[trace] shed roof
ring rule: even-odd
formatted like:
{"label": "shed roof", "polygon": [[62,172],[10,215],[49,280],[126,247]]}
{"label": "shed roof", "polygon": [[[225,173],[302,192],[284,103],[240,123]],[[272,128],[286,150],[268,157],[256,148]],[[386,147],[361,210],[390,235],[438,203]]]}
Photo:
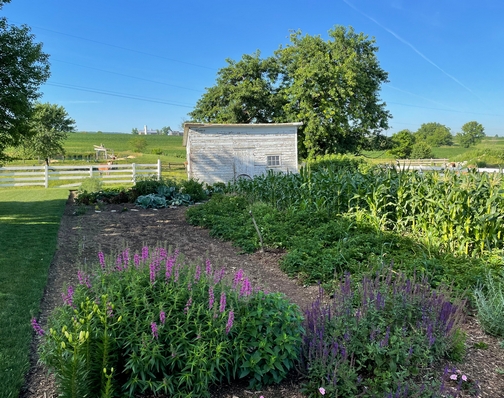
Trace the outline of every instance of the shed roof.
{"label": "shed roof", "polygon": [[300,126],[304,123],[300,122],[294,122],[290,123],[262,123],[248,124],[244,123],[234,124],[210,123],[185,123],[184,125],[183,146],[186,146],[187,142],[187,138],[189,129],[193,128],[210,127],[244,127],[257,128],[264,127],[287,126]]}

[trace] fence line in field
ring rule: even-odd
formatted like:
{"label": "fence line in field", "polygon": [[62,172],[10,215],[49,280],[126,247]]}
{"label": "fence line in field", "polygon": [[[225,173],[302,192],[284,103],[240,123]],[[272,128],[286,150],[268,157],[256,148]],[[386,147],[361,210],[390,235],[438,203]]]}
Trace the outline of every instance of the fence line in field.
{"label": "fence line in field", "polygon": [[72,181],[72,183],[62,185],[62,187],[76,187],[81,183],[74,180],[80,180],[91,177],[97,177],[101,179],[102,183],[109,184],[128,184],[135,183],[138,177],[144,177],[155,175],[159,181],[161,177],[161,160],[154,164],[98,164],[86,166],[74,166],[70,165],[66,166],[24,166],[0,167],[0,187],[41,186],[48,188],[50,181]]}

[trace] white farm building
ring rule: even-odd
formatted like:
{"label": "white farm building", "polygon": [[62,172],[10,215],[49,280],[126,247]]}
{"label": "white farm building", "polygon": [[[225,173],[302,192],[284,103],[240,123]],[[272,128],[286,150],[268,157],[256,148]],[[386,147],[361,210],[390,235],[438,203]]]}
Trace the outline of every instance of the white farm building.
{"label": "white farm building", "polygon": [[297,130],[302,123],[241,124],[215,124],[185,123],[184,128],[183,144],[186,148],[188,178],[193,178],[211,184],[218,182],[227,182],[242,177],[251,177],[262,174],[269,170],[285,172],[298,172],[297,147]]}

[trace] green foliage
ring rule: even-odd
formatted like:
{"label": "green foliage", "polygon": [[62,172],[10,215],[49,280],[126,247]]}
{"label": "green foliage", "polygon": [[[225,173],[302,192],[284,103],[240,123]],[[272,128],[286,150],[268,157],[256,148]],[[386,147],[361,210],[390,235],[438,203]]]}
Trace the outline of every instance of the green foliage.
{"label": "green foliage", "polygon": [[181,185],[180,191],[186,194],[190,195],[191,199],[196,202],[208,199],[208,196],[203,187],[203,183],[202,183],[192,178],[191,179],[183,181],[179,184]]}
{"label": "green foliage", "polygon": [[367,164],[365,160],[354,156],[337,154],[327,154],[329,155],[318,156],[314,158],[307,161],[307,165],[312,173],[320,170],[321,169],[331,169],[335,171],[343,169],[353,170],[357,170],[363,165]]}
{"label": "green foliage", "polygon": [[500,194],[503,184],[501,175],[475,174],[466,175],[427,173],[423,174],[373,168],[364,173],[358,170],[322,168],[315,172],[304,170],[298,175],[282,175],[271,173],[245,181],[239,181],[226,187],[226,191],[241,195],[214,195],[208,203],[187,210],[188,222],[210,228],[213,236],[232,241],[247,252],[258,250],[260,244],[248,211],[252,211],[262,234],[266,247],[280,247],[288,250],[282,261],[283,270],[308,282],[320,281],[326,285],[348,270],[357,276],[377,269],[384,261],[395,260],[398,268],[408,274],[416,271],[426,274],[434,286],[453,283],[459,291],[470,290],[483,279],[486,269],[499,267],[502,261],[499,255],[504,243],[500,228],[504,203]]}
{"label": "green foliage", "polygon": [[433,147],[437,147],[446,145],[448,146],[453,145],[453,136],[452,136],[449,128],[439,123],[433,122],[422,124],[420,128],[414,133],[416,142],[423,141],[429,145]]}
{"label": "green foliage", "polygon": [[427,142],[423,141],[417,141],[412,147],[411,153],[410,155],[412,159],[428,159],[433,157],[432,149],[431,147]]}
{"label": "green foliage", "polygon": [[69,117],[65,109],[61,106],[55,104],[43,103],[37,103],[34,108],[30,121],[30,128],[33,132],[29,137],[24,140],[22,145],[30,151],[34,156],[38,156],[44,159],[49,166],[49,159],[54,156],[64,153],[63,143],[68,138],[68,133],[74,131],[75,127],[75,121]]}
{"label": "green foliage", "polygon": [[131,149],[136,152],[144,152],[144,151],[148,145],[147,141],[145,137],[143,137],[137,136],[133,138],[129,140],[128,139],[128,144]]}
{"label": "green foliage", "polygon": [[33,111],[33,104],[41,95],[39,88],[50,76],[49,56],[42,51],[42,43],[35,43],[35,36],[30,33],[30,28],[25,25],[20,26],[10,25],[5,17],[0,17],[0,50],[2,66],[0,70],[0,79],[2,86],[0,93],[0,162],[10,159],[5,153],[6,147],[18,145],[23,138],[30,136],[30,130],[28,124]]}
{"label": "green foliage", "polygon": [[162,247],[154,250],[145,247],[131,258],[127,249],[109,261],[99,252],[101,268],[94,269],[90,275],[79,270],[79,285],[74,288],[69,286],[63,295],[65,304],[55,311],[49,321],[50,331],[43,336],[40,348],[40,359],[55,373],[61,395],[66,397],[97,396],[108,394],[135,396],[141,394],[163,394],[173,397],[210,397],[209,386],[239,378],[246,378],[254,388],[281,381],[293,367],[298,357],[302,331],[301,324],[302,318],[298,307],[290,303],[279,293],[268,294],[260,290],[253,290],[247,278],[240,269],[232,279],[225,278],[223,269],[216,269],[208,259],[204,265],[187,265],[176,251],[170,255]]}
{"label": "green foliage", "polygon": [[100,179],[96,177],[89,177],[83,179],[78,191],[79,196],[81,193],[86,192],[91,193],[101,191],[103,185],[101,179]]}
{"label": "green foliage", "polygon": [[461,129],[462,131],[461,133],[457,133],[456,137],[460,145],[467,148],[476,144],[482,141],[482,139],[486,136],[484,132],[484,127],[479,123],[475,121],[471,121],[464,124]]}
{"label": "green foliage", "polygon": [[190,115],[195,122],[235,123],[302,121],[303,125],[298,130],[301,157],[313,157],[330,153],[357,152],[369,146],[388,125],[390,114],[378,97],[381,84],[387,82],[387,73],[380,68],[376,53],[378,49],[374,40],[361,33],[357,34],[353,29],[337,26],[329,31],[329,40],[325,41],[319,36],[302,35],[300,31],[291,34],[289,45],[279,48],[273,56],[261,60],[259,51],[251,55],[243,55],[239,62],[227,60],[228,66],[219,70],[216,85],[208,89],[198,102]]}
{"label": "green foliage", "polygon": [[156,194],[161,187],[169,185],[173,185],[173,181],[168,182],[162,179],[158,179],[154,176],[151,177],[143,178],[137,180],[133,188],[139,195],[143,195]]}
{"label": "green foliage", "polygon": [[391,139],[392,143],[392,149],[388,150],[390,155],[400,159],[405,159],[410,158],[413,147],[415,143],[415,138],[412,132],[406,129],[396,133],[392,135]]}
{"label": "green foliage", "polygon": [[502,277],[498,277],[490,272],[488,272],[485,281],[474,291],[475,301],[478,311],[478,318],[484,330],[488,333],[497,336],[504,337],[504,283]]}

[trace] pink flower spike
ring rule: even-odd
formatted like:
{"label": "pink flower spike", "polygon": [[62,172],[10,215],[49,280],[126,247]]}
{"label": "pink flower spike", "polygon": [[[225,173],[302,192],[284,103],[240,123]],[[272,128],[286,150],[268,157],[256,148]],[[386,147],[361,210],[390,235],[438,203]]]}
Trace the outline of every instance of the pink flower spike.
{"label": "pink flower spike", "polygon": [[457,380],[457,375],[456,374],[452,374],[450,377],[451,380]]}
{"label": "pink flower spike", "polygon": [[320,386],[319,391],[321,395],[325,395],[326,392],[324,388],[322,386],[321,388]]}
{"label": "pink flower spike", "polygon": [[468,379],[466,375],[462,375],[462,379],[465,383]]}

